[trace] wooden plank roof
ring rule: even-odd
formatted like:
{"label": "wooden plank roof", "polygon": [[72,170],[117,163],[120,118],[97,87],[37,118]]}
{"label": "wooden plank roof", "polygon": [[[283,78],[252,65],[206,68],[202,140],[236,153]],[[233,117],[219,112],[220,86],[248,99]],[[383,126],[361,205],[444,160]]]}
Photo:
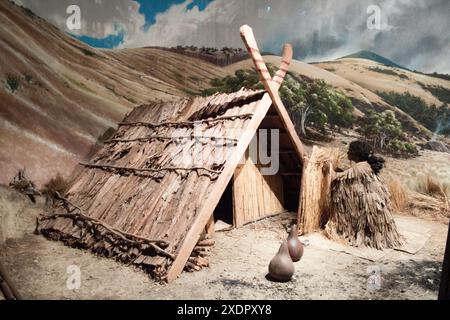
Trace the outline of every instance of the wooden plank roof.
{"label": "wooden plank roof", "polygon": [[[156,277],[164,278],[170,266],[179,253],[181,244],[196,221],[198,214],[208,202],[228,159],[233,153],[243,135],[253,136],[257,128],[246,132],[264,95],[263,91],[242,90],[231,94],[219,94],[206,98],[185,99],[177,103],[163,103],[140,106],[127,115],[116,133],[83,169],[67,193],[65,205],[55,207],[52,218],[44,218],[39,227],[41,232],[52,238],[60,239],[70,245],[87,248],[93,251],[144,267]],[[260,109],[257,121],[259,124],[270,105],[269,98],[265,110]],[[79,222],[64,214],[78,212]],[[137,239],[147,239],[151,242],[132,243]],[[114,231],[126,238],[115,236]]]}

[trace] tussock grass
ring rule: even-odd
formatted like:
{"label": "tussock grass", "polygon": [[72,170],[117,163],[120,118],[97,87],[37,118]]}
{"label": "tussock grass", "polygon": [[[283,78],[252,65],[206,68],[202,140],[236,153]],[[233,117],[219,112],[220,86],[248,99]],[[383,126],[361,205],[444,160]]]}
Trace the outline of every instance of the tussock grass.
{"label": "tussock grass", "polygon": [[391,199],[393,205],[395,210],[400,212],[404,210],[409,201],[408,196],[408,192],[407,187],[406,187],[397,179],[392,179],[387,182],[387,185],[390,193]]}
{"label": "tussock grass", "polygon": [[438,195],[438,196],[442,196],[447,199],[448,187],[448,186],[444,184],[430,174],[426,174],[423,178],[419,180],[418,185],[418,191],[421,193],[433,196]]}
{"label": "tussock grass", "polygon": [[58,199],[58,194],[62,196],[64,196],[68,188],[69,184],[62,176],[58,173],[55,177],[51,178],[45,185],[41,192],[42,192],[42,194],[46,196],[47,202],[51,201],[52,202],[57,199]]}

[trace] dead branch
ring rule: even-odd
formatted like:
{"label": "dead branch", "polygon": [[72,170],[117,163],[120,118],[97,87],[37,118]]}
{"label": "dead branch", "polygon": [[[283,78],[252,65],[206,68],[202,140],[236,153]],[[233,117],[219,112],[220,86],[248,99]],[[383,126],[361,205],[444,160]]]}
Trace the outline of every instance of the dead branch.
{"label": "dead branch", "polygon": [[[216,136],[189,135],[183,136],[168,136],[158,135],[154,135],[140,138],[126,139],[112,139],[105,142],[107,144],[114,143],[118,143],[141,142],[147,142],[151,140],[171,140],[175,141],[183,139],[193,139],[197,140],[202,139],[208,139],[214,141],[229,141],[230,143],[234,143],[234,146],[239,140],[232,138]],[[226,142],[224,143],[226,146]]]}
{"label": "dead branch", "polygon": [[54,219],[60,217],[73,219],[78,218],[89,221],[96,225],[98,225],[102,227],[111,233],[117,236],[126,242],[134,244],[142,244],[138,241],[134,240],[128,238],[133,238],[144,242],[148,245],[158,253],[173,260],[176,258],[174,256],[160,247],[169,247],[169,243],[165,240],[151,239],[124,232],[116,229],[101,221],[84,214],[82,209],[65,198],[58,195],[59,200],[63,201],[64,203],[68,204],[78,210],[78,213],[73,212],[71,213],[57,213],[50,215],[46,215],[41,218],[43,220]]}
{"label": "dead branch", "polygon": [[6,300],[21,300],[22,298],[21,296],[6,274],[6,273],[2,265],[0,263],[0,290],[3,294]]}
{"label": "dead branch", "polygon": [[181,127],[192,126],[197,125],[203,123],[213,123],[222,121],[226,120],[245,119],[252,117],[254,115],[251,113],[244,114],[231,116],[217,117],[213,119],[208,119],[195,121],[173,122],[165,122],[157,124],[153,123],[145,122],[124,122],[118,124],[121,126],[143,126],[153,128],[168,126]]}
{"label": "dead branch", "polygon": [[104,168],[110,169],[140,172],[157,172],[155,173],[166,171],[200,171],[200,170],[219,175],[222,171],[210,169],[205,167],[194,167],[190,168],[176,167],[163,167],[158,169],[144,168],[125,167],[103,164],[97,164],[79,163],[85,167],[105,169]]}

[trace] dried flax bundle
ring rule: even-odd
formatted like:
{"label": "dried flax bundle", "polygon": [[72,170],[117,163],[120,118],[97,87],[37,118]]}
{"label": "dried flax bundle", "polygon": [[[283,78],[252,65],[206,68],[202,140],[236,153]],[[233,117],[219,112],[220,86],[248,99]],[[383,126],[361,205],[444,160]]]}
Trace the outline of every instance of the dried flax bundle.
{"label": "dried flax bundle", "polygon": [[378,249],[389,248],[395,247],[401,245],[401,237],[397,229],[392,213],[392,206],[389,192],[386,186],[379,176],[375,175],[370,165],[366,162],[360,162],[345,172],[337,173],[336,177],[331,184],[330,216],[326,228],[326,233],[332,238],[337,238],[345,241],[349,244],[355,246],[366,246]]}
{"label": "dried flax bundle", "polygon": [[316,231],[321,228],[328,217],[328,207],[329,203],[330,187],[334,174],[333,168],[337,167],[344,154],[338,148],[321,148],[314,146],[306,168],[304,171],[305,179],[302,188],[301,202],[299,216],[299,228],[301,233],[305,234]]}

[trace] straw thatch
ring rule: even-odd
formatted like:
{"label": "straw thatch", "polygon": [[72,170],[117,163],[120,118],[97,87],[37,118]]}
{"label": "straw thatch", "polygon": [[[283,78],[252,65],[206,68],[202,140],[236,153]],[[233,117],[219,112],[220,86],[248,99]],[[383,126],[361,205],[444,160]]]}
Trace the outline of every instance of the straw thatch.
{"label": "straw thatch", "polygon": [[321,148],[314,146],[312,153],[307,163],[304,173],[305,177],[300,201],[301,201],[298,220],[300,232],[304,234],[312,232],[321,228],[327,220],[328,216],[329,194],[331,183],[334,176],[334,170],[345,155],[338,148]]}
{"label": "straw thatch", "polygon": [[370,165],[366,162],[361,162],[342,173],[337,173],[336,177],[331,185],[330,217],[326,227],[326,232],[330,237],[344,240],[349,244],[355,246],[367,246],[379,249],[396,247],[401,244],[401,237],[397,229],[392,213],[392,206],[389,192],[385,184],[378,175],[374,173]]}
{"label": "straw thatch", "polygon": [[[207,98],[185,99],[175,102],[149,104],[135,108],[120,125],[117,132],[94,157],[89,163],[83,163],[81,173],[69,189],[65,198],[61,197],[52,210],[42,217],[38,230],[49,238],[62,241],[69,246],[88,249],[93,252],[141,267],[146,270],[155,278],[163,279],[178,253],[187,233],[195,223],[198,214],[216,184],[231,153],[235,150],[238,141],[249,125],[265,92],[242,90],[232,94],[218,94]],[[195,259],[198,255],[192,252],[191,257]]]}
{"label": "straw thatch", "polygon": [[[175,102],[157,103],[136,107],[120,124],[116,133],[88,163],[82,163],[77,176],[64,197],[57,193],[55,206],[41,218],[37,231],[51,239],[61,241],[70,246],[85,249],[144,269],[157,279],[173,280],[182,270],[196,270],[209,264],[204,241],[214,227],[213,213],[259,126],[282,129],[286,134],[280,138],[280,144],[286,148],[281,160],[280,174],[287,189],[292,189],[290,172],[299,173],[302,155],[291,149],[294,132],[284,125],[290,120],[272,109],[272,102],[266,92],[243,89],[235,93],[185,99]],[[295,181],[299,180],[298,175],[294,175]]]}

